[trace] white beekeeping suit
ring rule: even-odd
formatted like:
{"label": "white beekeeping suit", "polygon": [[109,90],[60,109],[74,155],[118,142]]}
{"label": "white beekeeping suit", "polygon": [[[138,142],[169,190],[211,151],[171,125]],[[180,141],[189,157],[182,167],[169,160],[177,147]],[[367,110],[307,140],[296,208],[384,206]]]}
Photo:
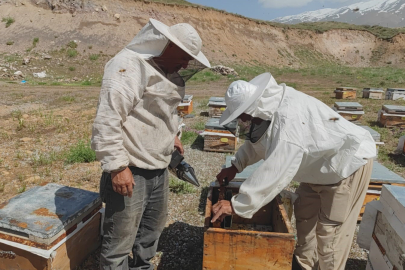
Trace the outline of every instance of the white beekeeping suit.
{"label": "white beekeeping suit", "polygon": [[239,148],[232,163],[240,173],[247,166],[264,159],[263,164],[241,185],[239,193],[232,198],[232,205],[236,214],[245,218],[250,218],[262,207],[271,201],[278,194],[293,180],[300,182],[323,185],[335,184],[352,174],[376,155],[376,147],[372,137],[368,131],[351,123],[320,101],[283,84],[278,85],[270,73],[265,73],[248,82],[240,81],[232,83],[227,92],[225,98],[227,105],[227,109],[221,117],[220,124],[224,125],[238,117],[243,113],[272,122],[267,130],[256,143],[247,141]]}
{"label": "white beekeeping suit", "polygon": [[165,74],[155,63],[153,58],[161,55],[170,40],[195,59],[188,64],[195,72],[211,65],[201,51],[202,42],[197,32],[189,24],[179,24],[169,27],[158,21],[151,19],[128,45],[106,64],[101,89],[97,113],[93,126],[92,141],[92,147],[101,163],[103,171],[108,172],[116,171],[129,165],[149,170],[166,168],[169,164],[176,134],[178,130],[178,121],[176,108],[185,95],[184,81],[189,78],[190,73],[186,73],[186,77],[179,73]]}

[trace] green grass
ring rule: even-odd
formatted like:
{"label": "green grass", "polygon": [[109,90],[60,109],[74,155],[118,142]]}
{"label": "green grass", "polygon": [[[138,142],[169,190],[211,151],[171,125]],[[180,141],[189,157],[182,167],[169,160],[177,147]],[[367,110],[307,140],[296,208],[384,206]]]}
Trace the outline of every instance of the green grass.
{"label": "green grass", "polygon": [[196,140],[199,135],[195,132],[194,131],[190,131],[184,130],[181,137],[181,141],[183,145],[190,145]]}
{"label": "green grass", "polygon": [[223,77],[223,76],[217,73],[213,72],[209,70],[204,70],[194,75],[190,80],[190,81],[195,82],[206,82],[217,81]]}
{"label": "green grass", "polygon": [[74,96],[66,95],[64,97],[63,95],[60,99],[63,101],[68,102],[66,103],[71,103],[75,101],[75,97]]}
{"label": "green grass", "polygon": [[14,44],[14,41],[8,41],[7,40],[6,45],[10,45],[9,46]]}
{"label": "green grass", "polygon": [[11,24],[15,22],[15,20],[11,17],[4,17],[1,19],[3,20],[1,21],[6,23],[6,26],[4,27],[8,28]]}
{"label": "green grass", "polygon": [[87,163],[91,162],[96,161],[96,158],[95,151],[91,149],[90,142],[91,141],[85,142],[84,140],[80,140],[77,144],[71,147],[66,157],[66,163],[70,164],[77,163]]}
{"label": "green grass", "polygon": [[74,67],[69,67],[69,69],[68,67],[69,71],[75,71],[76,68]]}
{"label": "green grass", "polygon": [[56,152],[51,152],[49,153],[41,153],[32,157],[32,164],[34,167],[45,166],[51,165],[56,159],[57,161],[57,156]]}
{"label": "green grass", "polygon": [[194,193],[196,192],[196,188],[192,185],[191,184],[184,181],[178,179],[171,175],[169,175],[169,188],[171,192],[178,194],[187,194]]}
{"label": "green grass", "polygon": [[36,48],[36,46],[39,41],[39,38],[37,37],[35,38],[34,38],[32,43],[34,48],[35,46]]}
{"label": "green grass", "polygon": [[90,60],[95,61],[99,58],[100,55],[98,54],[91,54],[89,57]]}
{"label": "green grass", "polygon": [[81,85],[85,86],[89,86],[92,85],[92,82],[88,80],[86,80],[82,82]]}
{"label": "green grass", "polygon": [[71,58],[75,57],[79,54],[78,53],[76,49],[69,48],[67,51],[67,56]]}

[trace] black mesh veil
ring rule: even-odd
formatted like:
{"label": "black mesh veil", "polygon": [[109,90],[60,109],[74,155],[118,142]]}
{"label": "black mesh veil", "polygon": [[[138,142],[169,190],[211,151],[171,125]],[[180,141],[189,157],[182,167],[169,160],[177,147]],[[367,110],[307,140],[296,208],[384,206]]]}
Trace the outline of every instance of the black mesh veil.
{"label": "black mesh veil", "polygon": [[[156,57],[152,59],[147,61],[159,71],[167,77],[170,81],[179,86],[185,86],[185,82],[186,82],[190,79],[197,73],[206,68],[206,66],[205,66],[198,61],[194,59],[188,62],[187,68],[181,67],[179,71],[169,74],[165,74],[159,66],[159,61]],[[177,59],[173,59],[174,62]],[[179,67],[181,66],[179,63]]]}

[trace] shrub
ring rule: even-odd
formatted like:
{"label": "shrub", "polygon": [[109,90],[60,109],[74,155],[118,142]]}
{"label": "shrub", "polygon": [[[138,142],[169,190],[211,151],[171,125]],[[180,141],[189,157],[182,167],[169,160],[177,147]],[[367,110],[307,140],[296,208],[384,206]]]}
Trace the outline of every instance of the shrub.
{"label": "shrub", "polygon": [[33,46],[35,47],[38,42],[39,42],[39,38],[37,37],[33,39]]}
{"label": "shrub", "polygon": [[185,194],[194,193],[196,190],[192,185],[184,181],[178,179],[171,175],[169,177],[169,188],[171,192],[179,194]]}
{"label": "shrub", "polygon": [[3,19],[2,17],[2,22],[5,22],[6,24],[6,28],[8,28],[11,24],[15,22],[15,20],[11,17],[4,17]]}
{"label": "shrub", "polygon": [[90,142],[89,140],[86,144],[86,142],[82,140],[80,140],[76,145],[71,147],[68,154],[67,153],[66,162],[70,164],[77,163],[87,163],[95,161],[96,159],[95,151],[91,149]]}
{"label": "shrub", "polygon": [[75,67],[69,67],[68,69],[71,71],[75,71]]}
{"label": "shrub", "polygon": [[74,49],[76,49],[78,45],[77,44],[75,41],[70,41],[67,45],[67,47]]}
{"label": "shrub", "polygon": [[14,41],[8,41],[7,40],[6,45],[13,45],[14,43]]}

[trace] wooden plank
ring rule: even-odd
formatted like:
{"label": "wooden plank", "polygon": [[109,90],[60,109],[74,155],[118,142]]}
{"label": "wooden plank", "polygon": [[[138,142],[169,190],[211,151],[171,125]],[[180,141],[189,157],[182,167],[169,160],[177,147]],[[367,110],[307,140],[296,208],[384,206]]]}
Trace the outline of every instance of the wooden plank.
{"label": "wooden plank", "polygon": [[347,91],[336,91],[335,94],[336,94],[335,97],[337,99],[355,99],[356,97],[356,92],[355,90],[351,91],[349,90]]}
{"label": "wooden plank", "polygon": [[338,113],[345,119],[349,121],[354,121],[358,120],[363,116],[360,114],[352,114],[349,112],[344,112],[346,113],[340,112]]}
{"label": "wooden plank", "polygon": [[379,198],[381,196],[378,194],[371,194],[367,193],[361,209],[360,212],[360,217],[362,216],[365,210],[366,204],[374,200]]}
{"label": "wooden plank", "polygon": [[274,233],[239,231],[228,231],[225,233],[216,229],[210,229],[204,233],[204,246],[203,269],[208,270],[269,270],[273,269],[284,270],[291,270],[293,253],[294,249],[295,241],[292,235],[285,236],[284,234]]}
{"label": "wooden plank", "polygon": [[385,127],[386,127],[405,126],[405,117],[398,115],[399,116],[387,115],[383,113],[382,113],[379,119],[378,119],[380,124]]}
{"label": "wooden plank", "polygon": [[384,95],[384,93],[382,92],[370,92],[369,97],[371,99],[383,99]]}
{"label": "wooden plank", "polygon": [[[42,257],[34,254],[28,251],[20,249],[19,248],[0,243],[0,251],[3,255],[0,255],[0,269],[9,270],[46,270],[50,269],[49,266],[49,260]],[[10,253],[10,256],[5,254]]]}
{"label": "wooden plank", "polygon": [[222,152],[229,151],[234,152],[236,149],[237,143],[237,139],[236,137],[232,137],[216,135],[205,135],[204,138],[204,151],[215,151]]}
{"label": "wooden plank", "polygon": [[373,269],[378,270],[392,270],[392,267],[388,264],[387,263],[384,257],[384,256],[378,246],[374,240],[373,239],[371,244],[369,256]]}
{"label": "wooden plank", "polygon": [[92,252],[100,246],[101,242],[100,230],[101,222],[101,213],[98,213],[90,222],[77,233],[74,235],[58,248],[56,255],[53,259],[51,269],[65,270],[74,269],[80,265]]}
{"label": "wooden plank", "polygon": [[382,189],[381,196],[381,201],[385,208],[387,209],[391,208],[394,212],[394,213],[403,224],[405,224],[405,187],[397,186],[384,185]]}

